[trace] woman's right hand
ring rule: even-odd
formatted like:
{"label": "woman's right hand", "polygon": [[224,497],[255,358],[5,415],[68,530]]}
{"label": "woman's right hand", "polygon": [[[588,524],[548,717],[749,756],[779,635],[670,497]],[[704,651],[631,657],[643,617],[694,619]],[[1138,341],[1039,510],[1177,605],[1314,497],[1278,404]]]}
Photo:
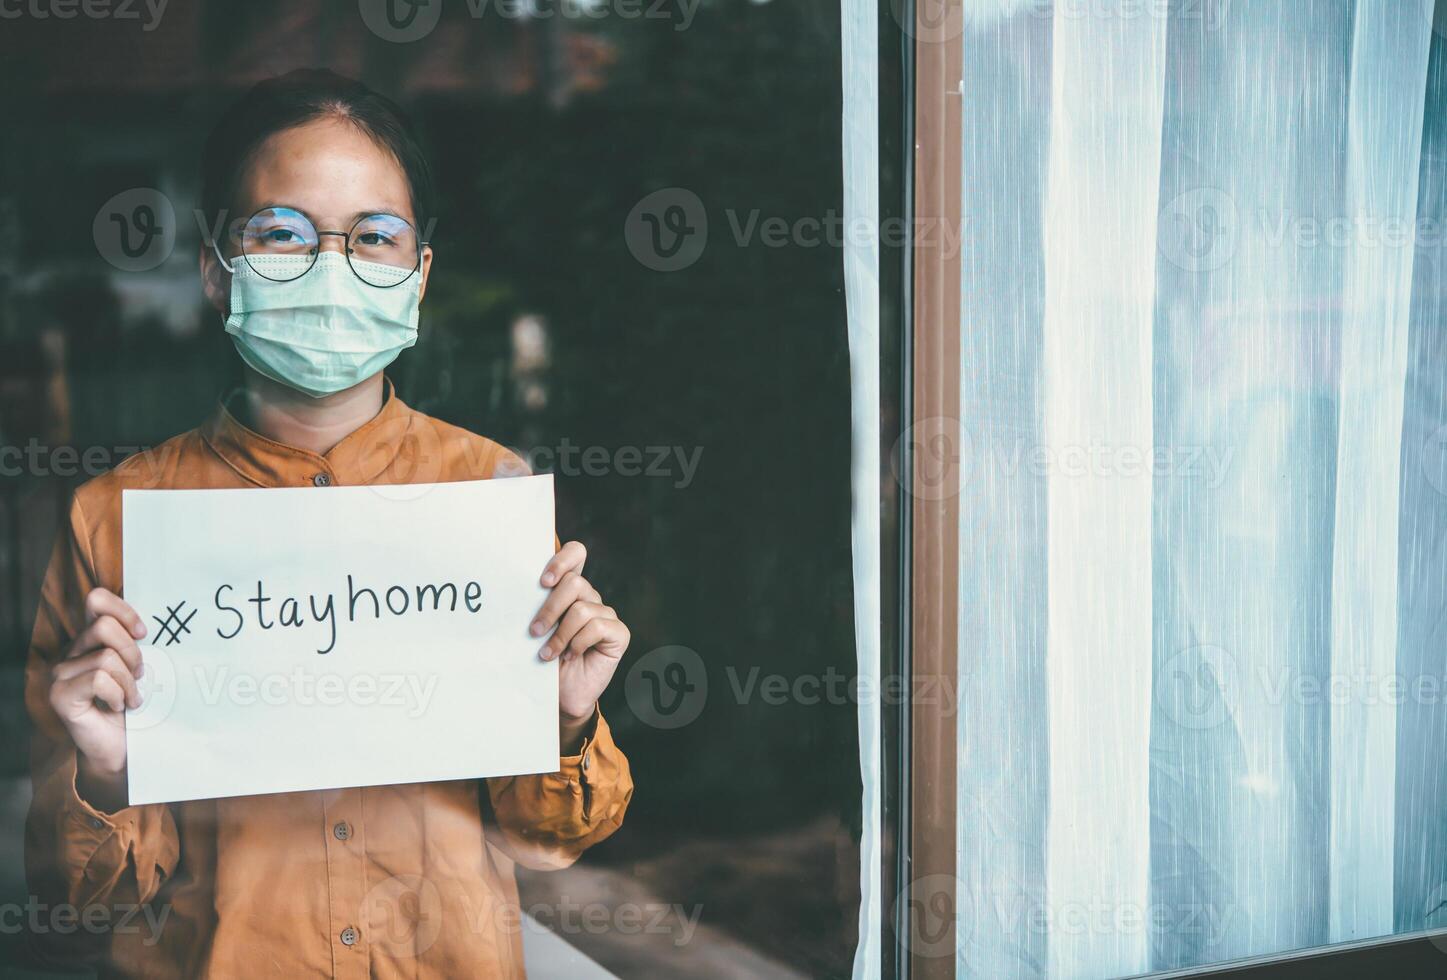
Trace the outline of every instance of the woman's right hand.
{"label": "woman's right hand", "polygon": [[146,635],[146,628],[137,613],[122,598],[103,588],[93,589],[84,599],[86,625],[51,672],[50,704],[68,731],[78,750],[77,785],[92,803],[110,811],[125,804],[126,736],[124,710],[142,703],[137,681],[143,664],[137,641]]}

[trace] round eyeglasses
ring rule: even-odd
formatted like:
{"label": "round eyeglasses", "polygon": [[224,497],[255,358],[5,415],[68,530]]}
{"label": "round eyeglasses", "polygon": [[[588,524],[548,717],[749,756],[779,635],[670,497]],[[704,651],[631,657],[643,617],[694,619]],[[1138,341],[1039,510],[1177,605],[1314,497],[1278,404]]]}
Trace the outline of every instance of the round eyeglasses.
{"label": "round eyeglasses", "polygon": [[[322,237],[342,237],[346,260],[353,273],[362,281],[378,288],[390,288],[407,280],[421,266],[422,250],[428,243],[421,241],[416,229],[404,218],[388,213],[369,214],[359,218],[348,231],[319,231],[306,215],[291,207],[268,207],[254,213],[239,233],[241,255],[258,276],[273,281],[292,281],[306,274],[316,264]],[[265,261],[280,256],[305,256],[307,261],[282,263]],[[217,254],[229,270],[231,266],[217,247]]]}

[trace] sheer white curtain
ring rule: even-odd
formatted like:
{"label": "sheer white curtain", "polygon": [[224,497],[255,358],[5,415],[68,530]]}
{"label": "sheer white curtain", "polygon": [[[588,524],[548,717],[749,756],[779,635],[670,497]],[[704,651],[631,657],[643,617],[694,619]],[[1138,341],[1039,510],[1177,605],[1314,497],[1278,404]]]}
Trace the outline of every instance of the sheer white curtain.
{"label": "sheer white curtain", "polygon": [[970,449],[961,504],[959,971],[963,977],[1120,977],[1441,926],[1447,911],[1447,495],[1447,362],[1442,277],[1447,239],[1447,51],[1427,0],[964,0],[962,414]]}
{"label": "sheer white curtain", "polygon": [[[843,250],[851,373],[852,439],[852,543],[857,670],[862,690],[878,690],[880,670],[880,549],[879,434],[878,247],[875,235],[849,235]],[[871,0],[841,0],[844,218],[848,227],[878,228],[878,97],[877,10]],[[861,896],[853,974],[856,980],[878,976],[881,959],[881,865],[880,708],[877,698],[860,698],[858,723],[861,776],[863,790],[860,853]]]}

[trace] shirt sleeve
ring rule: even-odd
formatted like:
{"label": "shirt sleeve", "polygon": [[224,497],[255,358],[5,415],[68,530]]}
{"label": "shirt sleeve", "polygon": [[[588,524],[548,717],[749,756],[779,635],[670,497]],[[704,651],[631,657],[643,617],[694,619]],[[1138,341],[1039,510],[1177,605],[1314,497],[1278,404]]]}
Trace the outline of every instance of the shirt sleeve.
{"label": "shirt sleeve", "polygon": [[611,835],[621,824],[634,788],[628,762],[613,740],[606,720],[595,710],[595,727],[577,754],[561,758],[558,772],[489,779],[486,783],[503,850],[518,863],[530,868],[549,870],[570,866],[587,848]]}
{"label": "shirt sleeve", "polygon": [[[82,911],[89,906],[129,906],[150,901],[177,865],[179,849],[177,830],[170,809],[162,804],[128,807],[112,813],[100,812],[79,796],[76,788],[77,750],[49,703],[50,672],[84,621],[83,598],[97,583],[88,543],[85,517],[78,502],[72,502],[69,524],[59,534],[47,571],[27,659],[25,699],[34,728],[31,750],[33,796],[26,823],[26,872],[30,889],[39,901],[53,905],[68,904]],[[58,948],[40,950],[54,958],[77,959],[91,951],[83,946],[84,930],[60,936]]]}

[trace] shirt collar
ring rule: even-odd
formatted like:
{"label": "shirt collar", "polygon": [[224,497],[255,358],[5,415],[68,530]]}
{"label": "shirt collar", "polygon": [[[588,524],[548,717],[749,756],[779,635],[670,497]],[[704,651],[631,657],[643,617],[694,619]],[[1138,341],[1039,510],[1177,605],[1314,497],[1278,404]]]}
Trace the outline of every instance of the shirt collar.
{"label": "shirt collar", "polygon": [[204,442],[222,461],[249,482],[264,487],[347,485],[365,485],[374,481],[393,462],[408,435],[417,424],[417,414],[396,396],[391,380],[385,378],[384,404],[376,416],[347,436],[324,455],[274,441],[248,428],[229,411],[226,399],[218,400],[216,411],[200,431]]}

